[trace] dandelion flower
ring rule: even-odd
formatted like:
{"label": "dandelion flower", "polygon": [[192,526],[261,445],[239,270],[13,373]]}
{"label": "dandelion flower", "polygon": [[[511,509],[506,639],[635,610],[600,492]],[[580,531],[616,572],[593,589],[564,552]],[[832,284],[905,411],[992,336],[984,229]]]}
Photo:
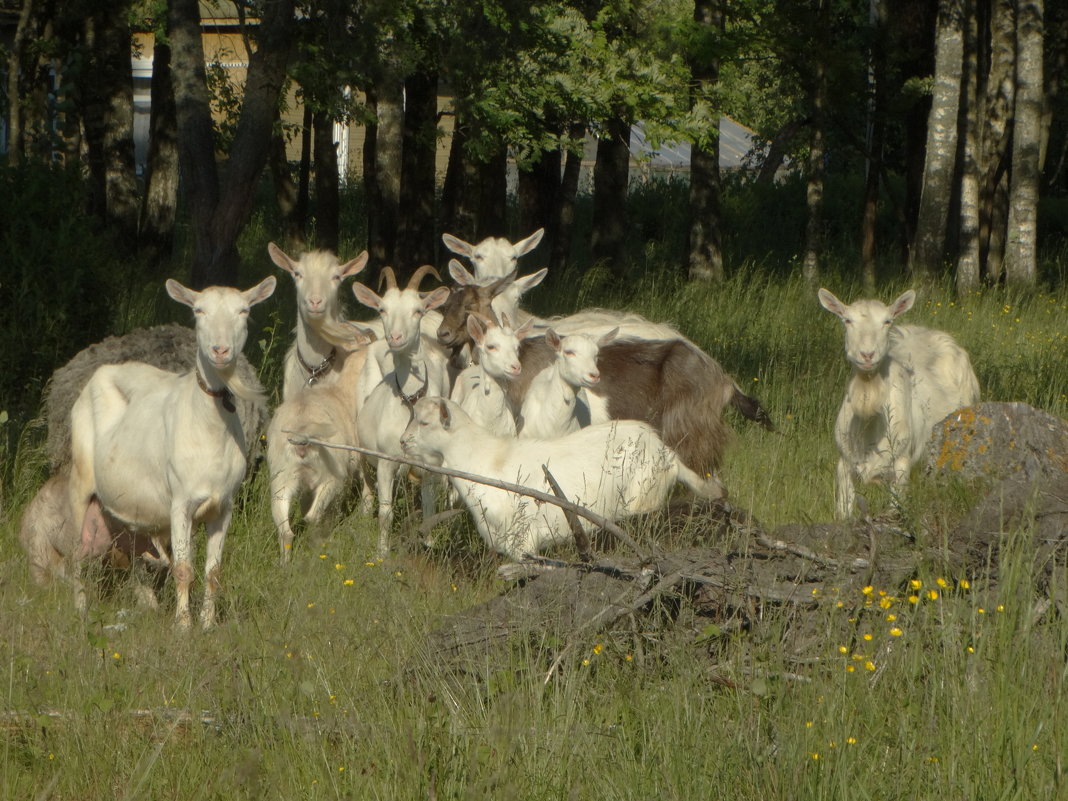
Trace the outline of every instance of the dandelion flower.
{"label": "dandelion flower", "polygon": [[584,666],[588,666],[590,664],[590,660],[588,658],[584,658],[582,661],[582,665]]}
{"label": "dandelion flower", "polygon": [[592,650],[595,655],[599,655],[603,650],[603,646],[601,643],[597,643]]}
{"label": "dandelion flower", "polygon": [[869,671],[875,671],[876,667],[874,662],[870,660],[867,660],[864,665],[865,669]]}
{"label": "dandelion flower", "polygon": [[354,584],[354,580],[350,578],[351,579],[347,579],[343,582],[345,586],[353,586]]}
{"label": "dandelion flower", "polygon": [[344,569],[344,564],[339,562],[334,564],[335,570],[341,571],[340,570]]}
{"label": "dandelion flower", "polygon": [[846,672],[851,673],[852,673],[856,670],[852,664],[848,664],[845,668]]}
{"label": "dandelion flower", "polygon": [[1005,608],[1003,604],[998,604],[996,608],[997,613],[998,612],[1003,612]]}
{"label": "dandelion flower", "polygon": [[116,651],[117,652],[113,652],[112,657],[113,659],[117,660],[121,658],[121,654],[120,653]]}
{"label": "dandelion flower", "polygon": [[847,653],[848,651],[847,647],[845,645],[841,645],[840,647],[839,645],[838,651],[843,654]]}
{"label": "dandelion flower", "polygon": [[927,597],[931,600],[936,600],[940,597],[938,591],[934,589],[930,589],[927,593]]}
{"label": "dandelion flower", "polygon": [[960,579],[958,583],[959,589],[966,590],[970,589],[970,583],[968,579]]}
{"label": "dandelion flower", "polygon": [[868,585],[861,589],[862,594],[866,595],[870,595],[873,593],[874,589],[872,585]]}
{"label": "dandelion flower", "polygon": [[889,622],[893,622],[897,620],[897,618],[896,614],[890,613],[891,614],[887,614],[885,619]]}
{"label": "dandelion flower", "polygon": [[910,587],[915,590],[920,589],[923,585],[921,580],[917,579],[910,580]]}
{"label": "dandelion flower", "polygon": [[948,587],[948,582],[944,578],[940,577],[936,579],[936,584],[940,587],[944,589]]}
{"label": "dandelion flower", "polygon": [[898,627],[894,627],[889,630],[889,634],[894,637],[899,637],[903,635],[903,631]]}
{"label": "dandelion flower", "polygon": [[814,724],[814,721],[810,720],[805,723],[806,728],[812,728]]}
{"label": "dandelion flower", "polygon": [[866,633],[861,637],[866,641],[870,641],[873,639],[873,635],[870,633]]}
{"label": "dandelion flower", "polygon": [[985,614],[986,612],[986,610],[984,608],[980,607],[977,609],[977,613],[980,614]]}

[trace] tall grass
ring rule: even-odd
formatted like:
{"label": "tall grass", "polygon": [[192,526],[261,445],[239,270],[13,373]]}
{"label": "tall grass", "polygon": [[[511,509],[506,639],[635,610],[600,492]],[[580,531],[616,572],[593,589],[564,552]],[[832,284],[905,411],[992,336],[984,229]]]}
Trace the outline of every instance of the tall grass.
{"label": "tall grass", "polygon": [[[802,660],[782,649],[780,634],[797,621],[772,608],[749,633],[721,634],[687,609],[665,630],[637,621],[578,641],[556,670],[549,670],[558,644],[547,631],[504,647],[488,677],[449,673],[427,646],[427,635],[453,615],[504,590],[493,571],[498,561],[461,525],[442,550],[424,554],[398,525],[396,556],[382,563],[373,559],[377,525],[350,503],[323,532],[301,532],[292,565],[279,568],[262,465],[245,484],[226,548],[222,623],[216,631],[177,636],[171,626],[173,586],[165,587],[161,612],[136,609],[124,577],[95,591],[87,619],[73,615],[69,587],[35,588],[15,539],[19,509],[43,479],[38,429],[19,436],[1,527],[0,662],[6,675],[0,707],[0,798],[79,799],[545,799],[866,799],[1063,797],[1062,763],[1068,749],[1065,661],[1068,627],[1059,614],[1036,615],[1030,557],[1012,531],[999,557],[997,589],[927,566],[908,583],[848,595],[830,587],[807,622],[818,634]],[[589,288],[581,303],[623,307],[672,323],[715,357],[768,408],[779,429],[773,434],[732,415],[736,434],[722,475],[733,499],[767,525],[831,518],[835,449],[830,432],[847,375],[839,323],[819,307],[814,291],[781,263],[754,258],[719,287],[683,283],[667,242],[651,244],[645,268],[628,287]],[[1068,414],[1068,289],[1022,294],[992,288],[958,299],[947,285],[924,286],[908,321],[948,329],[971,352],[985,399],[1026,401],[1062,417]],[[247,352],[273,388],[293,320],[280,297],[276,309],[258,309]],[[948,490],[917,486],[909,512],[921,519],[958,515],[967,501]],[[567,308],[577,296],[564,282],[531,299],[540,310]],[[153,314],[155,291],[131,294],[128,321]],[[860,295],[850,276],[830,274],[825,284],[846,299]],[[243,248],[262,253],[264,231],[253,227]],[[906,285],[891,280],[878,291],[887,300]]]}

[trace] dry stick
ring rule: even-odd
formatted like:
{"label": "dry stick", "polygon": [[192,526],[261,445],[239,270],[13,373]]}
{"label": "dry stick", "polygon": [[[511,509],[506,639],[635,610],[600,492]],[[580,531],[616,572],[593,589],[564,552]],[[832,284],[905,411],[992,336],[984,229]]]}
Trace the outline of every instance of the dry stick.
{"label": "dry stick", "polygon": [[[565,508],[564,514],[574,536],[577,550],[581,561],[586,562],[592,561],[592,556],[590,552],[590,542],[577,517],[573,512]],[[566,496],[556,480],[544,463],[542,469],[545,477],[555,495],[562,500],[566,500]]]}
{"label": "dry stick", "polygon": [[304,445],[308,444],[354,452],[423,469],[427,471],[500,489],[533,498],[559,507],[566,511],[570,511],[608,532],[617,539],[630,547],[645,559],[646,555],[636,541],[610,520],[590,510],[571,502],[532,488],[479,475],[428,464],[424,462],[351,445],[344,445],[322,441],[291,430],[283,430],[289,437],[290,442],[297,445]]}

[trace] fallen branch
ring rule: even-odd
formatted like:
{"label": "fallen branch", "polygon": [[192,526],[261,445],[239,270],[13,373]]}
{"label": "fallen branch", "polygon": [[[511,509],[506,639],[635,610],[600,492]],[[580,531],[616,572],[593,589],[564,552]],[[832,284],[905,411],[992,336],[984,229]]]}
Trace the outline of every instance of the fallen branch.
{"label": "fallen branch", "polygon": [[415,467],[431,472],[480,484],[515,493],[557,506],[567,512],[569,511],[593,523],[632,548],[640,555],[645,556],[640,546],[612,521],[586,508],[549,493],[513,483],[430,464],[418,460],[393,455],[357,446],[337,444],[319,440],[291,430],[282,430],[289,435],[289,441],[296,445],[313,445],[359,453],[365,455]]}

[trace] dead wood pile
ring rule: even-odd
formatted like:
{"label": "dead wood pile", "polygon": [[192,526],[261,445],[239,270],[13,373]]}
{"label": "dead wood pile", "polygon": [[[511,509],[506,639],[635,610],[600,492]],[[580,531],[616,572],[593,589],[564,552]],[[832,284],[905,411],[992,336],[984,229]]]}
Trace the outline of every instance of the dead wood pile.
{"label": "dead wood pile", "polygon": [[656,619],[654,625],[670,627],[677,618],[669,612],[686,604],[693,614],[725,630],[754,629],[773,611],[790,619],[781,647],[801,654],[821,633],[805,621],[823,597],[849,597],[868,585],[904,590],[922,566],[996,586],[999,553],[1009,535],[1027,538],[1020,546],[1034,555],[1035,593],[1046,602],[1062,606],[1068,533],[1068,424],[1023,403],[984,403],[947,418],[933,433],[924,480],[960,475],[978,498],[958,522],[945,530],[936,523],[867,518],[846,523],[791,523],[769,531],[746,513],[725,504],[674,507],[661,517],[647,554],[626,551],[580,563],[537,559],[512,568],[520,576],[506,592],[447,620],[428,637],[432,662],[484,676],[496,669],[497,656],[519,641],[547,644],[559,663],[578,642],[584,646],[619,622]]}

